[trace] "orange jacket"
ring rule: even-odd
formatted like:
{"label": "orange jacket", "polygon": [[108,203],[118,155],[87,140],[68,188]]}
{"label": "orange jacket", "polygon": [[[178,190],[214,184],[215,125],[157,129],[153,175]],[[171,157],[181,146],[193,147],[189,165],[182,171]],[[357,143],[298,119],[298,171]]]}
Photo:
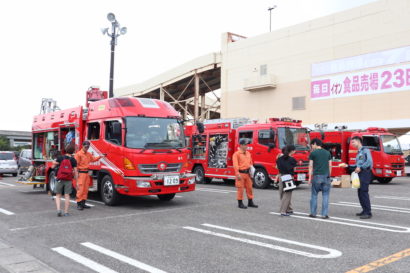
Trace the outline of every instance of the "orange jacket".
{"label": "orange jacket", "polygon": [[250,168],[253,164],[252,157],[251,159],[251,155],[247,150],[244,154],[242,151],[239,150],[235,152],[233,156],[233,166],[235,171],[235,175],[237,175],[239,174],[239,170],[246,170]]}
{"label": "orange jacket", "polygon": [[94,157],[91,153],[87,152],[84,152],[82,149],[75,154],[75,158],[77,162],[77,166],[78,170],[88,170],[89,166],[89,163],[97,161],[102,157],[98,156],[100,157]]}

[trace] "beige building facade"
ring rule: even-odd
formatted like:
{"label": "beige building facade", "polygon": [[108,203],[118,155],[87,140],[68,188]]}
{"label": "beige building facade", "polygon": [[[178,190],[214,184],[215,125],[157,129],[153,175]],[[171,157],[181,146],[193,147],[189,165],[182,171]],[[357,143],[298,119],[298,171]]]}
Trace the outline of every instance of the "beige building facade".
{"label": "beige building facade", "polygon": [[329,129],[337,125],[346,125],[351,129],[373,126],[392,128],[410,128],[410,0],[381,0],[370,4],[255,37],[239,39],[233,42],[228,33],[222,35],[221,62],[221,116],[225,118],[246,116],[263,121],[270,117],[290,117],[303,120],[303,124],[311,126],[323,123],[329,124]]}

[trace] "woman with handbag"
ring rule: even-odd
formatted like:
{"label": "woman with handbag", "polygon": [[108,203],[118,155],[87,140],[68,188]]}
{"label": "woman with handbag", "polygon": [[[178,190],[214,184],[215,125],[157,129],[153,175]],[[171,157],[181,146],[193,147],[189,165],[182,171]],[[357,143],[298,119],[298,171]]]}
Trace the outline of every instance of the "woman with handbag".
{"label": "woman with handbag", "polygon": [[298,162],[292,157],[295,152],[295,145],[286,145],[282,150],[283,155],[278,158],[276,162],[279,173],[279,189],[281,200],[280,212],[281,216],[290,216],[293,212],[291,206],[292,189],[287,187],[286,187],[285,183],[292,185],[293,181],[294,170]]}

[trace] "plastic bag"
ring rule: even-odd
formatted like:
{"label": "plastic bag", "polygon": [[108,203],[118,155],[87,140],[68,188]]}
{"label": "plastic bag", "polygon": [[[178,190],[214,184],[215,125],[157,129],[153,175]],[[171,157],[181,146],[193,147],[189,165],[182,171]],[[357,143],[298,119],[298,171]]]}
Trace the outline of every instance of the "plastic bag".
{"label": "plastic bag", "polygon": [[354,188],[359,189],[360,187],[360,180],[359,175],[355,172],[354,171],[351,175],[352,184],[352,188]]}

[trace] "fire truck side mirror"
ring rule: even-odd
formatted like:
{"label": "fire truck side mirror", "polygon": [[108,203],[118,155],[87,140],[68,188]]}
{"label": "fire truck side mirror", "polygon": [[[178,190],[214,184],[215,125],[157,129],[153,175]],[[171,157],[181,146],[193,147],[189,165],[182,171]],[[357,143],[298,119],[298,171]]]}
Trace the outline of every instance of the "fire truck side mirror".
{"label": "fire truck side mirror", "polygon": [[197,121],[196,124],[198,131],[200,134],[204,133],[204,124],[201,122]]}

